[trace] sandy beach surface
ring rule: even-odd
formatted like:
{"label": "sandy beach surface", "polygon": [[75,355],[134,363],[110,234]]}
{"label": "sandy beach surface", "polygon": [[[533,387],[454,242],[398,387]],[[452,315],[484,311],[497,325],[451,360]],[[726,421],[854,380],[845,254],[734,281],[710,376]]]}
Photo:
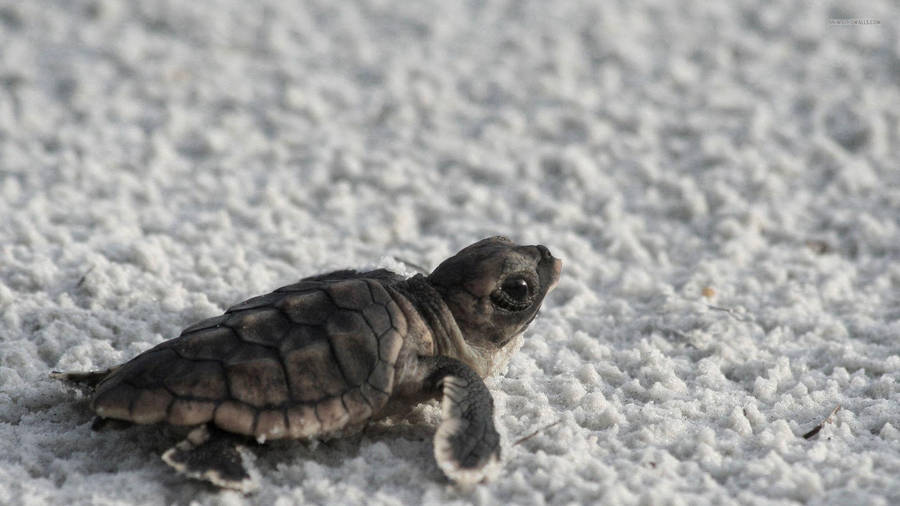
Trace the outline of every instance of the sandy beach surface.
{"label": "sandy beach surface", "polygon": [[[0,505],[314,504],[573,504],[638,505],[773,504],[891,505],[900,503],[900,9],[888,0],[852,7],[836,1],[718,2],[318,1],[0,0]],[[437,403],[423,405],[406,420],[375,425],[358,437],[315,445],[280,442],[252,448],[262,488],[251,496],[219,491],[176,475],[158,457],[174,441],[155,426],[94,433],[85,396],[47,377],[50,370],[101,369],[124,361],[235,303],[313,274],[341,268],[383,266],[411,275],[407,261],[430,268],[472,241],[497,234],[547,246],[565,262],[562,278],[504,374],[489,379],[505,444],[505,466],[496,480],[467,491],[449,485],[432,459],[431,437],[441,415]],[[802,437],[828,418],[815,437]]]}

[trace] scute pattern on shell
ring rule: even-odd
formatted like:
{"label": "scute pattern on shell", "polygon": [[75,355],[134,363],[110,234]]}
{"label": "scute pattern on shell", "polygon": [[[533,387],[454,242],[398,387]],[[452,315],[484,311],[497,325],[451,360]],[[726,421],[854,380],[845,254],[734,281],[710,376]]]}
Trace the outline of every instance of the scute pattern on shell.
{"label": "scute pattern on shell", "polygon": [[348,271],[338,273],[337,279],[310,278],[233,306],[221,316],[206,319],[185,329],[180,336],[137,356],[98,385],[92,404],[98,415],[141,423],[165,422],[174,425],[193,425],[212,422],[224,430],[264,439],[303,438],[335,432],[349,424],[365,421],[384,406],[393,388],[395,365],[408,327],[404,314],[383,282],[391,279],[382,273],[369,280]]}

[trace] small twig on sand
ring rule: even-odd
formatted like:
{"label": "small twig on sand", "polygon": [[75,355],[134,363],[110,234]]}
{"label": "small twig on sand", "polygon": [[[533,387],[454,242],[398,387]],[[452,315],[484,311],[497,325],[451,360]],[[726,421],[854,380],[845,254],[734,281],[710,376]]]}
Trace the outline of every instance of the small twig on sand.
{"label": "small twig on sand", "polygon": [[819,433],[826,423],[832,423],[832,418],[841,408],[840,404],[834,408],[828,416],[820,423],[808,432],[801,436],[805,439],[809,439],[813,437]]}
{"label": "small twig on sand", "polygon": [[707,304],[707,307],[712,310],[720,311],[724,312],[728,314],[733,318],[737,320],[745,323],[748,319],[743,316],[738,314],[733,308],[729,308],[711,305]]}
{"label": "small twig on sand", "polygon": [[81,287],[86,280],[86,277],[93,271],[96,266],[91,266],[80,278],[76,284],[76,288]]}
{"label": "small twig on sand", "polygon": [[658,327],[658,329],[662,331],[673,335],[681,339],[687,340],[691,338],[688,335],[681,331],[675,329],[663,327]]}
{"label": "small twig on sand", "polygon": [[562,422],[561,419],[539,429],[528,435],[521,438],[514,442],[512,446],[518,445],[534,437],[539,434],[539,433],[555,426]]}

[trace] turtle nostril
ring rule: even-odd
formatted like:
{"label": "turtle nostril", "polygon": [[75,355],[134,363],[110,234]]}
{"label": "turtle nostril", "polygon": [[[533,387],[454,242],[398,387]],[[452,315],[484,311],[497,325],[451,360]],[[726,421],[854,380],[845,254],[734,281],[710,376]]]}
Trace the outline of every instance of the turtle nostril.
{"label": "turtle nostril", "polygon": [[544,259],[548,259],[552,258],[552,254],[550,252],[548,248],[542,245],[537,245],[536,247],[540,253],[543,260]]}

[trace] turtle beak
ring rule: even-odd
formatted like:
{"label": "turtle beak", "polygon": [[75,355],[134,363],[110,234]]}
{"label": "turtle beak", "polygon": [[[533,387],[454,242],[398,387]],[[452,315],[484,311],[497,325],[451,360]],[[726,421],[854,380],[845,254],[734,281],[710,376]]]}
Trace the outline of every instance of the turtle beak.
{"label": "turtle beak", "polygon": [[531,247],[537,254],[539,261],[539,268],[543,274],[542,277],[545,275],[549,275],[550,279],[549,286],[546,293],[548,293],[557,285],[562,267],[562,261],[552,255],[548,248],[542,245],[536,245]]}

